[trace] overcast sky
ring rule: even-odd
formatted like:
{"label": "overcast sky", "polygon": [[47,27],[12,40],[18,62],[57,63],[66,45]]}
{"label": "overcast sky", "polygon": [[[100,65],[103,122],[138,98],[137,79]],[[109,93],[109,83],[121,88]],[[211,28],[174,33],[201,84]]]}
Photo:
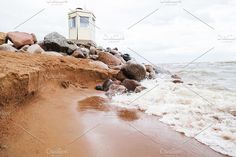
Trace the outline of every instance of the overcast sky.
{"label": "overcast sky", "polygon": [[[81,7],[91,11],[96,15],[96,25],[101,29],[96,29],[96,43],[104,47],[117,47],[123,52],[129,53],[140,60],[143,59],[130,50],[132,50],[154,63],[170,62],[189,62],[209,50],[209,52],[197,61],[236,61],[236,0],[143,0],[74,0],[39,0],[35,1],[29,0],[9,0],[1,2],[0,18],[1,20],[0,31],[6,32],[14,30],[28,32],[32,32],[36,34],[39,40],[42,40],[45,35],[51,32],[56,31],[64,36],[68,37],[68,29],[67,14],[69,10],[77,7]],[[30,21],[24,22],[31,17]],[[32,17],[38,12],[41,12],[37,15]]]}

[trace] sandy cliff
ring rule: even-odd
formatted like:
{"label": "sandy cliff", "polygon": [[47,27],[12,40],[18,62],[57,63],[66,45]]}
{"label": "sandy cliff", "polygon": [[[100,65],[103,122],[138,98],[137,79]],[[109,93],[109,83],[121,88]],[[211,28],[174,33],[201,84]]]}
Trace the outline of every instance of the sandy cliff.
{"label": "sandy cliff", "polygon": [[78,59],[69,56],[65,57],[42,55],[43,54],[36,55],[20,53],[5,52],[1,51],[0,60],[0,105],[5,106],[9,104],[15,104],[19,103],[32,96],[35,95],[40,88],[47,85],[51,83],[57,83],[68,82],[75,86],[87,87],[90,85],[94,84],[112,76],[117,71],[105,69],[96,64],[92,60],[86,59]]}

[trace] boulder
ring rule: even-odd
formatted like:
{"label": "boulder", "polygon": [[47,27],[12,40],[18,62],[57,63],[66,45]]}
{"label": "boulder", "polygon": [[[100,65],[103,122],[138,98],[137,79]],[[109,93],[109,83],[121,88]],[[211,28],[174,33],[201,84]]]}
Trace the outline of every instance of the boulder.
{"label": "boulder", "polygon": [[71,41],[69,41],[63,36],[56,32],[54,32],[49,34],[44,37],[43,47],[44,47],[46,51],[54,51],[58,52],[67,53],[69,55],[70,55],[78,48],[76,44]]}
{"label": "boulder", "polygon": [[114,95],[119,95],[123,94],[127,92],[127,88],[126,87],[122,85],[113,84],[111,85],[110,85],[109,89],[105,94],[109,97],[116,96]]}
{"label": "boulder", "polygon": [[156,74],[153,66],[151,65],[145,65],[146,71],[147,72],[146,77],[149,79],[155,79],[156,78]]}
{"label": "boulder", "polygon": [[124,73],[120,70],[116,75],[115,78],[120,81],[122,81],[128,78],[123,74]]}
{"label": "boulder", "polygon": [[102,86],[104,91],[108,91],[110,86],[114,83],[113,82],[111,79],[107,79],[103,84]]}
{"label": "boulder", "polygon": [[38,44],[34,44],[30,46],[29,46],[26,51],[33,54],[40,54],[44,52],[44,51]]}
{"label": "boulder", "polygon": [[122,66],[123,65],[119,65],[117,66],[111,66],[110,68],[114,70],[121,70]]}
{"label": "boulder", "polygon": [[26,45],[31,45],[37,42],[37,40],[34,34],[31,34],[23,32],[10,32],[8,33],[7,34],[7,38],[6,36],[7,41],[9,39],[17,49],[22,47]]}
{"label": "boulder", "polygon": [[5,42],[6,44],[6,33],[0,32],[0,45],[4,44]]}
{"label": "boulder", "polygon": [[121,62],[123,64],[127,63],[126,62],[122,57],[120,54],[114,54],[114,56],[118,58]]}
{"label": "boulder", "polygon": [[120,56],[126,61],[126,62],[132,59],[129,54],[124,54]]}
{"label": "boulder", "polygon": [[78,50],[75,50],[72,54],[73,57],[78,58],[85,58],[85,57],[81,50],[80,49],[76,49]]}
{"label": "boulder", "polygon": [[11,45],[9,44],[4,44],[0,45],[0,51],[4,51],[17,52],[18,50]]}
{"label": "boulder", "polygon": [[90,55],[89,58],[93,60],[97,60],[98,59],[98,55]]}
{"label": "boulder", "polygon": [[148,88],[145,87],[143,86],[137,86],[134,91],[136,93],[138,93]]}
{"label": "boulder", "polygon": [[89,49],[85,48],[80,48],[81,51],[86,58],[88,58],[90,51]]}
{"label": "boulder", "polygon": [[105,51],[106,52],[111,52],[111,48],[109,47],[107,47]]}
{"label": "boulder", "polygon": [[85,48],[90,49],[91,46],[95,46],[95,44],[93,43],[83,41],[73,40],[72,40],[75,44],[82,48],[82,47]]}
{"label": "boulder", "polygon": [[110,53],[113,55],[121,55],[120,52],[119,52],[115,50],[110,50]]}
{"label": "boulder", "polygon": [[136,87],[141,86],[141,85],[138,81],[129,79],[125,79],[122,83],[122,85],[124,85],[128,90],[129,91],[133,91],[137,88]]}
{"label": "boulder", "polygon": [[38,42],[36,35],[33,33],[31,33],[32,36],[35,44],[36,43]]}
{"label": "boulder", "polygon": [[143,80],[146,76],[146,70],[144,66],[140,64],[134,63],[130,63],[125,65],[124,65],[121,70],[123,73],[127,78],[132,79],[139,81]]}
{"label": "boulder", "polygon": [[98,60],[101,61],[106,64],[110,67],[111,66],[116,66],[121,64],[121,60],[107,52],[99,52],[99,55]]}
{"label": "boulder", "polygon": [[152,65],[145,65],[146,71],[150,73],[154,71],[154,69]]}
{"label": "boulder", "polygon": [[112,49],[118,51],[118,48],[116,47]]}
{"label": "boulder", "polygon": [[156,74],[155,71],[150,73],[149,72],[148,79],[155,79],[156,78]]}
{"label": "boulder", "polygon": [[100,61],[93,61],[89,62],[90,66],[91,64],[93,68],[103,69],[108,70],[109,68],[107,65]]}
{"label": "boulder", "polygon": [[97,55],[97,50],[93,45],[92,47],[91,45],[89,54],[92,55]]}

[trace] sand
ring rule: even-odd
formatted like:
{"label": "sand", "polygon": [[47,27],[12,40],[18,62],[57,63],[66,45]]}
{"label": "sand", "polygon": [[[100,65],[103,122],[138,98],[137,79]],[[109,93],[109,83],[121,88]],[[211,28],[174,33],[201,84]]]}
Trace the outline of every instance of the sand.
{"label": "sand", "polygon": [[[192,157],[208,156],[221,157],[222,155],[212,150],[208,147],[198,142],[194,139],[188,138],[182,134],[174,131],[166,125],[159,122],[157,116],[149,116],[137,110],[127,110],[123,108],[114,107],[109,104],[110,100],[105,97],[103,92],[94,91],[94,84],[105,78],[111,76],[113,72],[89,66],[88,60],[75,60],[72,58],[44,56],[37,55],[33,56],[25,54],[10,54],[3,52],[0,56],[0,64],[2,76],[0,88],[5,94],[1,93],[1,116],[0,125],[1,129],[0,133],[0,156],[7,157],[17,156],[21,157],[43,157],[48,156],[73,157],[77,156],[82,157],[129,157],[133,156],[138,157],[181,156]],[[69,86],[64,86],[61,85],[62,81],[69,81]],[[29,74],[25,79],[21,79],[22,74]],[[34,76],[34,72],[43,74]],[[46,79],[49,77],[58,79]],[[6,82],[10,83],[6,87]],[[14,84],[10,84],[13,80]]]}
{"label": "sand", "polygon": [[51,156],[58,154],[62,156],[99,157],[128,157],[133,156],[137,157],[150,156],[156,157],[163,156],[184,156],[188,157],[193,156],[197,157],[204,156],[224,156],[217,153],[193,139],[190,139],[179,133],[172,131],[172,129],[159,122],[157,117],[144,115],[142,112],[134,110],[130,111],[119,108],[110,107],[108,102],[101,100],[93,96],[103,96],[103,94],[90,89],[83,89],[71,87],[67,89],[48,88],[39,93],[37,97],[26,103],[15,111],[14,115],[10,120],[7,133],[4,137],[3,143],[6,148],[1,150],[0,156],[20,156],[29,157],[36,156],[40,157]]}

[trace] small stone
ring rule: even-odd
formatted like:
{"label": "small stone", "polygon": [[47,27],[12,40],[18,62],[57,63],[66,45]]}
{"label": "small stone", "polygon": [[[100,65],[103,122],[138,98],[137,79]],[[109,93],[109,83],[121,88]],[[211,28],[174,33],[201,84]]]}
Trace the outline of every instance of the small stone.
{"label": "small stone", "polygon": [[17,49],[12,46],[13,45],[7,44],[3,44],[1,45],[0,46],[0,51],[4,51],[17,52]]}
{"label": "small stone", "polygon": [[92,55],[97,55],[97,50],[93,45],[92,47],[91,45],[89,54]]}
{"label": "small stone", "polygon": [[33,54],[40,54],[44,52],[44,51],[38,44],[34,44],[30,46],[29,46],[26,51]]}
{"label": "small stone", "polygon": [[104,48],[102,46],[99,46],[98,45],[97,50],[102,51],[104,51]]}
{"label": "small stone", "polygon": [[107,47],[105,51],[106,52],[111,52],[111,48],[109,47]]}
{"label": "small stone", "polygon": [[89,49],[85,48],[81,48],[80,47],[81,51],[86,58],[88,58],[90,51]]}
{"label": "small stone", "polygon": [[107,79],[103,84],[102,87],[103,85],[103,90],[106,91],[108,91],[111,84],[112,86],[113,82],[111,79]]}
{"label": "small stone", "polygon": [[98,84],[100,85],[96,85],[95,89],[98,90],[103,91],[103,89],[102,85]]}
{"label": "small stone", "polygon": [[179,79],[180,81],[181,77],[176,74],[172,75],[171,78],[175,79]]}
{"label": "small stone", "polygon": [[176,84],[177,83],[183,83],[183,81],[181,80],[173,80],[172,82]]}
{"label": "small stone", "polygon": [[143,86],[137,86],[134,91],[136,93],[138,93],[148,88],[145,87]]}
{"label": "small stone", "polygon": [[128,78],[123,74],[124,73],[120,70],[116,75],[115,78],[120,81],[122,81]]}
{"label": "small stone", "polygon": [[118,51],[118,48],[116,47],[112,49]]}
{"label": "small stone", "polygon": [[77,49],[77,50],[73,52],[71,56],[75,57],[76,58],[85,58],[85,56],[80,49]]}
{"label": "small stone", "polygon": [[132,59],[129,54],[124,54],[122,55],[121,55],[126,62]]}
{"label": "small stone", "polygon": [[93,60],[97,60],[98,59],[98,55],[90,55],[89,58]]}
{"label": "small stone", "polygon": [[136,87],[141,86],[141,85],[138,81],[129,79],[125,79],[122,83],[122,85],[124,85],[128,90],[129,91],[133,91],[137,88]]}
{"label": "small stone", "polygon": [[123,94],[127,92],[127,88],[126,87],[122,85],[112,84],[109,88],[109,89],[105,94],[109,97],[116,96],[114,95],[119,95]]}

